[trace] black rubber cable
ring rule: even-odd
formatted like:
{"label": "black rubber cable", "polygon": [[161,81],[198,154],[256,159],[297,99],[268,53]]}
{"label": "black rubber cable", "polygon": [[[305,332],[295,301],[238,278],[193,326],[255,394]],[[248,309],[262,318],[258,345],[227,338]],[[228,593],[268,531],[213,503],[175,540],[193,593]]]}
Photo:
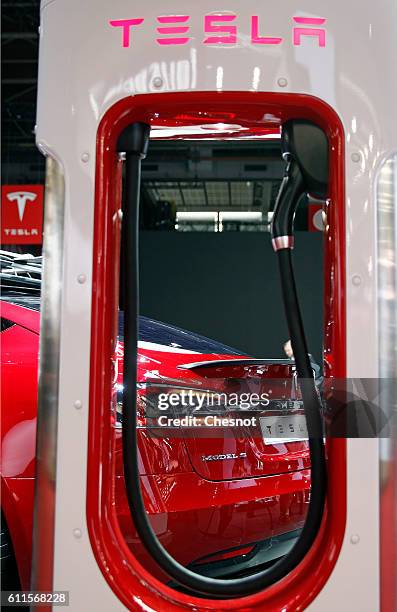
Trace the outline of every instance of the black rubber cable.
{"label": "black rubber cable", "polygon": [[304,192],[302,174],[298,165],[293,159],[289,159],[287,155],[287,163],[284,176],[278,193],[272,221],[272,226],[271,230],[273,239],[280,236],[293,236],[294,232],[294,219],[296,210],[296,206],[278,206],[278,201],[289,202],[298,202],[301,194]]}
{"label": "black rubber cable", "polygon": [[[171,578],[197,596],[227,599],[234,597],[241,597],[260,591],[281,579],[297,566],[310,549],[317,535],[323,513],[326,491],[326,479],[324,449],[321,431],[320,403],[316,392],[314,379],[309,360],[292,267],[290,250],[279,250],[278,255],[285,308],[297,370],[300,380],[308,431],[311,466],[311,496],[306,520],[300,536],[290,551],[272,566],[251,576],[227,580],[204,577],[186,568],[176,561],[162,545],[153,530],[146,512],[141,490],[138,457],[136,389],[139,299],[138,241],[139,231],[139,200],[141,155],[127,152],[125,183],[126,194],[123,215],[122,252],[124,267],[124,362],[123,423],[122,429],[124,474],[129,507],[135,527],[145,548],[158,564]],[[189,532],[189,539],[194,535]]]}

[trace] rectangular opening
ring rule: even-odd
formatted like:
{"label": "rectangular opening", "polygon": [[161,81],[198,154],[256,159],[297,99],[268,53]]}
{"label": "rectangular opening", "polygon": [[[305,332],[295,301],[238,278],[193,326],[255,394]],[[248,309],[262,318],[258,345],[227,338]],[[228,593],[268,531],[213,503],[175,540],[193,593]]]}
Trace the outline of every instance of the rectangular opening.
{"label": "rectangular opening", "polygon": [[[331,142],[331,157],[332,173],[331,202],[336,204],[334,209],[327,208],[327,223],[325,229],[325,236],[333,235],[334,241],[324,240],[325,257],[324,292],[328,299],[324,301],[324,320],[331,323],[331,328],[324,326],[327,330],[327,334],[323,339],[325,359],[324,366],[328,374],[332,371],[336,375],[344,373],[344,361],[343,294],[344,278],[339,258],[343,250],[343,239],[338,239],[343,232],[343,160],[336,158],[333,152],[341,150],[340,143],[343,136],[336,116],[319,101],[298,100],[293,97],[283,96],[279,97],[271,95],[261,103],[259,97],[252,98],[249,94],[230,94],[209,104],[208,111],[203,114],[205,95],[198,94],[191,97],[187,103],[184,95],[183,113],[176,113],[178,95],[164,96],[163,105],[156,106],[161,96],[142,96],[145,100],[137,101],[129,111],[130,100],[124,102],[106,116],[98,137],[98,166],[97,183],[105,197],[98,204],[97,214],[100,220],[97,226],[97,245],[106,242],[105,259],[105,271],[94,270],[94,278],[97,294],[94,298],[93,307],[93,320],[94,330],[103,323],[108,330],[116,329],[113,316],[116,311],[116,299],[109,294],[108,306],[111,314],[104,312],[100,302],[101,287],[106,290],[107,281],[111,277],[114,264],[114,254],[117,250],[119,227],[115,214],[119,209],[120,201],[112,190],[115,180],[120,179],[120,162],[116,162],[114,151],[116,137],[113,132],[115,118],[122,117],[118,126],[118,130],[132,121],[150,121],[152,128],[152,135],[154,142],[160,144],[156,154],[156,164],[160,167],[164,155],[169,156],[169,148],[175,145],[175,159],[182,166],[189,154],[189,148],[191,144],[204,147],[212,141],[217,152],[212,156],[214,160],[219,160],[219,150],[231,150],[236,139],[245,146],[249,139],[251,152],[260,144],[275,140],[282,122],[291,116],[309,117],[326,129]],[[156,176],[156,170],[147,170],[147,176],[143,175],[144,188],[153,190],[150,194],[156,204],[165,200],[165,196],[175,198],[176,206],[175,217],[165,214],[161,220],[166,222],[160,231],[159,227],[148,227],[146,218],[141,225],[141,249],[145,249],[145,241],[147,246],[147,251],[144,258],[146,266],[151,256],[154,268],[157,264],[156,275],[152,276],[146,271],[143,275],[141,269],[141,289],[142,295],[141,312],[143,313],[149,302],[144,303],[145,278],[150,285],[159,284],[164,276],[165,260],[153,246],[163,240],[186,239],[186,245],[194,235],[198,240],[215,241],[229,237],[231,241],[245,236],[252,240],[257,237],[264,243],[271,236],[266,236],[272,211],[268,210],[266,218],[252,230],[249,233],[240,227],[219,230],[219,226],[231,223],[240,224],[244,222],[239,213],[252,213],[263,212],[254,209],[252,191],[247,191],[252,199],[248,200],[246,185],[240,190],[230,177],[207,175],[189,176],[181,174],[175,177],[175,167],[170,176]],[[164,502],[172,485],[176,492],[177,486],[172,484],[174,479],[195,478],[197,483],[201,482],[199,490],[195,484],[189,487],[190,494],[186,495],[190,504],[187,512],[194,522],[198,520],[197,495],[192,492],[200,490],[200,498],[213,499],[213,487],[219,488],[219,483],[226,483],[225,491],[230,488],[228,483],[238,480],[247,482],[243,488],[236,488],[233,500],[229,500],[237,515],[247,503],[247,491],[249,482],[256,488],[259,480],[267,481],[267,487],[278,478],[283,479],[288,473],[270,471],[265,475],[242,477],[238,474],[220,470],[221,478],[208,478],[209,471],[217,468],[207,467],[207,477],[203,476],[205,468],[194,464],[198,457],[198,448],[202,441],[194,437],[183,436],[178,438],[179,449],[183,448],[187,451],[173,454],[172,448],[167,456],[157,446],[157,456],[165,469],[160,476],[157,470],[143,469],[142,484],[149,495],[148,500],[155,488],[163,509],[158,513],[153,496],[147,507],[156,533],[164,544],[178,548],[178,537],[172,537],[177,533],[184,502],[177,498],[170,500],[171,504],[164,513]],[[217,512],[218,506],[215,510],[212,501],[207,509],[209,522],[205,523],[208,528],[213,527],[205,533],[211,540],[219,535],[222,524],[225,529],[222,535],[225,546],[220,548],[218,543],[215,550],[202,552],[200,558],[210,558],[217,553],[217,561],[221,557],[225,560],[236,557],[233,551],[241,547],[243,558],[247,553],[244,538],[232,546],[230,541],[234,536],[227,530],[236,524],[227,518],[228,514]],[[110,500],[103,499],[104,511],[109,512],[113,525],[117,524],[124,536],[123,552],[126,553],[125,541],[132,554],[130,561],[131,567],[136,567],[134,559],[140,559],[142,563],[146,563],[141,553],[139,541],[129,528],[129,514],[123,494],[123,484],[120,478],[115,479],[120,497],[116,505],[114,497]],[[95,358],[93,372],[100,367],[99,372],[109,372],[109,366],[105,361],[110,357],[109,346],[102,346],[103,354],[101,352],[101,335],[93,338]],[[302,479],[299,494],[294,500],[285,517],[296,513],[301,513],[309,498],[304,496],[309,484]],[[266,506],[270,499],[276,499],[279,495],[277,486],[267,498],[264,494],[259,520],[263,527],[267,520],[273,523],[271,504]],[[330,443],[330,473],[341,474],[341,463],[335,460],[336,455],[343,463],[344,447],[340,444],[339,455],[333,454],[332,447],[337,447],[337,440]],[[205,226],[203,214],[207,223],[218,227],[218,231],[199,228],[182,231],[176,225],[184,223],[193,225],[199,217]],[[343,524],[342,529],[337,530],[331,538],[325,530],[324,547],[340,546]],[[225,461],[231,459],[237,466],[239,457],[236,451],[236,444],[232,441],[233,448],[224,453],[208,453],[211,457],[207,463],[217,462],[212,456],[221,454],[230,455]],[[208,334],[206,330],[189,329],[181,322],[169,318],[169,322],[183,331],[188,330],[190,336]],[[106,403],[95,393],[91,395],[91,410],[97,411],[106,410]],[[107,475],[114,479],[120,469],[120,454],[118,460],[113,462]],[[327,521],[335,521],[336,513],[340,513],[340,506],[336,507],[331,504],[327,514]],[[279,143],[272,143],[273,150],[269,149],[269,159],[262,164],[268,167],[279,148]],[[263,200],[271,202],[278,188],[273,185],[269,193],[259,193]],[[309,232],[309,220],[302,226],[302,241],[310,235],[316,235],[314,230]],[[228,200],[226,209],[217,205],[217,195],[220,191]],[[210,341],[225,345],[228,339],[211,334],[209,336]],[[180,349],[185,350],[191,362],[193,349],[174,345],[175,353],[180,353]],[[198,281],[194,276],[197,266],[178,283],[181,285],[190,279]],[[245,353],[252,354],[251,349],[245,351],[240,346],[232,347],[239,357]],[[206,308],[210,311],[213,292],[207,292]],[[157,292],[158,303],[166,293],[154,287],[153,295]],[[236,275],[230,286],[238,286],[243,276]],[[180,372],[174,383],[186,382],[186,371],[181,377]],[[264,435],[260,432],[262,443],[270,449],[275,448],[281,444],[264,444]],[[188,566],[193,560],[181,556],[178,560]],[[293,474],[307,472],[304,463]],[[185,266],[187,257],[180,256],[175,259]],[[162,363],[164,351],[158,351],[157,361]],[[156,459],[155,453],[148,453],[148,463]],[[115,428],[115,437],[112,443],[117,445],[117,437],[121,431]],[[215,353],[210,348],[208,353],[202,353],[200,358],[204,355],[214,357]],[[296,441],[289,444],[302,447],[305,443]],[[228,158],[235,162],[238,155],[233,153]],[[104,446],[103,459],[106,463],[108,455]],[[206,378],[207,385],[210,377],[202,372],[199,376]],[[219,359],[226,354],[225,349],[217,354]],[[279,518],[284,510],[279,507],[276,511]],[[244,311],[249,313],[249,305],[243,304]],[[88,508],[95,512],[95,504],[89,504]],[[233,196],[240,199],[239,204],[234,204]],[[250,164],[257,163],[259,153],[255,158],[255,162],[245,160]],[[241,201],[245,198],[245,208],[241,209]],[[173,363],[174,373],[179,365],[186,365]],[[262,545],[255,551],[263,554]],[[262,562],[266,563],[270,560],[257,557]],[[266,272],[262,268],[262,283]],[[154,315],[147,311],[145,314],[150,318]],[[181,343],[171,339],[171,345]],[[218,181],[227,185],[219,188]],[[158,190],[163,188],[168,189],[167,193]],[[152,308],[156,299],[150,299]],[[183,206],[185,196],[189,202]],[[153,159],[148,158],[148,163],[153,164]],[[218,243],[214,243],[214,248],[220,248]],[[234,438],[224,438],[228,443]],[[175,142],[168,142],[164,139],[169,138]],[[277,365],[271,356],[273,366]],[[234,184],[234,194],[230,194]],[[219,269],[218,279],[222,276]],[[167,207],[163,207],[163,211],[167,212]],[[196,377],[190,374],[190,380]],[[217,146],[218,141],[222,141],[221,145]],[[317,234],[321,241],[321,233]],[[243,464],[246,457],[242,456]],[[263,512],[268,515],[266,520]],[[313,206],[319,203],[311,202]],[[258,181],[263,177],[257,176]],[[154,238],[150,244],[152,234]],[[330,283],[331,273],[333,281]],[[251,546],[252,542],[245,542]]]}

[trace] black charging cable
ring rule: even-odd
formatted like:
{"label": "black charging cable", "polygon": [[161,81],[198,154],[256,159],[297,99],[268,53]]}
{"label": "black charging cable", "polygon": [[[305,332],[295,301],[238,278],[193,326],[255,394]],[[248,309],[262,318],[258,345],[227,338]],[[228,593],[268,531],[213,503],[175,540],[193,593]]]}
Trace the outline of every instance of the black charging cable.
{"label": "black charging cable", "polygon": [[[139,297],[138,243],[139,229],[139,204],[141,160],[146,155],[150,129],[147,124],[136,123],[127,127],[119,138],[118,150],[125,152],[125,187],[122,228],[122,247],[124,298],[124,333],[123,416],[122,432],[124,476],[129,507],[133,522],[143,545],[154,560],[171,578],[194,595],[203,597],[225,599],[245,596],[262,590],[283,578],[297,566],[310,549],[318,532],[323,512],[326,486],[324,450],[322,436],[318,436],[321,425],[320,408],[306,347],[306,343],[295,285],[290,249],[280,249],[278,253],[284,300],[296,366],[300,379],[308,430],[311,465],[311,493],[307,517],[299,538],[289,552],[267,569],[246,577],[231,579],[217,579],[203,576],[188,569],[176,561],[163,546],[154,532],[146,511],[141,489],[138,456],[137,423],[137,399],[136,395]],[[286,197],[285,193],[295,192],[296,167],[293,163],[284,183],[285,195],[280,192],[275,217],[279,214],[288,218],[292,207],[297,205],[295,195]],[[302,182],[298,191],[304,190]],[[189,532],[189,539],[194,535]]]}

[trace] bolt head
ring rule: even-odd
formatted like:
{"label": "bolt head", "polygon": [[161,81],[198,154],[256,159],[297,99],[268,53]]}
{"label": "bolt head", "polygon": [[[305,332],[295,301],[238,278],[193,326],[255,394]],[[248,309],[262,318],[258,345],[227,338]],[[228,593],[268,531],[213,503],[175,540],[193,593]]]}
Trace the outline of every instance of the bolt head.
{"label": "bolt head", "polygon": [[356,163],[360,162],[361,158],[361,154],[358,152],[353,152],[351,156],[352,161],[355,163]]}
{"label": "bolt head", "polygon": [[358,544],[360,540],[360,536],[357,534],[353,534],[350,539],[351,543],[354,545]]}
{"label": "bolt head", "polygon": [[288,80],[284,77],[280,77],[277,81],[277,83],[279,86],[280,87],[286,87],[288,84]]}
{"label": "bolt head", "polygon": [[152,83],[153,87],[157,89],[158,89],[162,88],[163,84],[163,80],[161,77],[157,76],[158,77],[153,78]]}
{"label": "bolt head", "polygon": [[81,160],[85,163],[87,163],[88,162],[90,157],[88,152],[83,152],[81,156]]}
{"label": "bolt head", "polygon": [[84,284],[86,282],[86,278],[85,274],[79,274],[77,278],[78,283],[80,284]]}

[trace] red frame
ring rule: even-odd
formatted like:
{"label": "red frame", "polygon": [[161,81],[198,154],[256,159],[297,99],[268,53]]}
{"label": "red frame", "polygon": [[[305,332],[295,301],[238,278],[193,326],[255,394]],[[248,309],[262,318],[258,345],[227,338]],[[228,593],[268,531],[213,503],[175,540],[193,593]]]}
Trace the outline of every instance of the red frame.
{"label": "red frame", "polygon": [[[319,124],[327,133],[330,143],[331,174],[330,179],[330,200],[333,205],[327,207],[327,228],[325,232],[325,358],[328,377],[344,378],[346,373],[345,290],[345,259],[344,132],[340,119],[332,108],[319,99],[308,95],[248,92],[195,92],[140,95],[123,99],[110,108],[102,119],[97,132],[91,340],[90,396],[87,486],[87,522],[92,548],[102,573],[117,596],[127,608],[135,610],[144,608],[175,610],[192,607],[198,610],[239,610],[264,609],[271,611],[303,609],[316,597],[328,579],[337,560],[344,536],[346,513],[346,443],[344,439],[330,439],[327,443],[329,483],[329,494],[322,526],[312,550],[296,568],[282,580],[263,591],[247,597],[228,600],[215,600],[196,598],[177,592],[161,583],[144,569],[134,557],[123,539],[112,503],[110,487],[111,467],[109,463],[111,382],[111,358],[115,348],[116,332],[117,284],[114,266],[119,247],[119,224],[117,211],[120,206],[120,163],[115,152],[118,135],[130,122],[143,121],[154,125],[183,126],[202,121],[239,123],[261,134],[266,127],[273,128],[275,120],[281,123],[291,118],[307,118]],[[265,117],[272,116],[272,125],[266,123]],[[175,110],[183,108],[183,115]]]}

